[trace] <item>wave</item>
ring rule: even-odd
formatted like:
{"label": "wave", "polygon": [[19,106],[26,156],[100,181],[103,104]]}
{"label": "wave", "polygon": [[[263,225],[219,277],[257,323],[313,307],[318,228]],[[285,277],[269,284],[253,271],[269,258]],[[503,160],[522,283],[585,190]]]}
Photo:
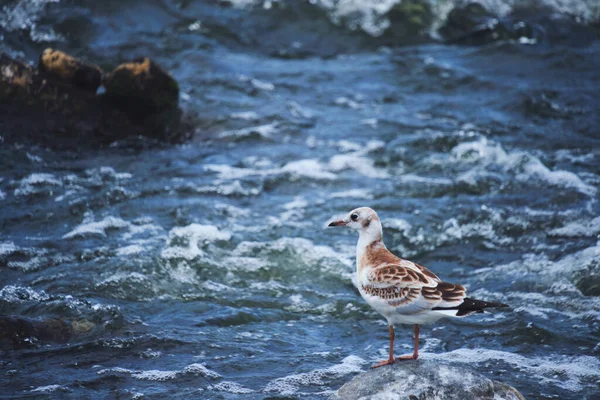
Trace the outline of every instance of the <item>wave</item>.
{"label": "wave", "polygon": [[[0,50],[15,56],[35,58],[45,46],[52,45],[76,51],[86,48],[102,48],[108,45],[112,49],[116,47],[130,48],[133,36],[160,31],[174,31],[182,43],[195,41],[211,48],[216,42],[232,48],[248,48],[282,58],[301,58],[315,55],[325,57],[384,46],[392,46],[450,39],[474,44],[505,40],[529,44],[555,36],[589,36],[589,32],[578,28],[582,26],[597,26],[600,22],[600,8],[595,0],[478,0],[471,2],[463,0],[316,0],[308,1],[286,0],[234,0],[207,2],[183,2],[166,1],[141,8],[131,0],[109,4],[86,2],[77,6],[60,0],[14,0],[3,6],[0,15]],[[107,21],[123,19],[132,12],[133,7],[136,13],[151,14],[152,24],[124,26],[119,36],[106,26]],[[248,79],[253,91],[272,91],[275,87],[272,83]],[[482,8],[466,7],[474,2]],[[103,13],[111,18],[95,17]],[[98,52],[95,57],[108,57]],[[96,32],[109,32],[102,36]]]}

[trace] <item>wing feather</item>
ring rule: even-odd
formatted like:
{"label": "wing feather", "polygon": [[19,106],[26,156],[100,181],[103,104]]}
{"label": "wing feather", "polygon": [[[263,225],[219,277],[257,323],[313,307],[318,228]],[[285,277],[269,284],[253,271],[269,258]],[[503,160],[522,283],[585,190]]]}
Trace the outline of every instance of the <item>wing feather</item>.
{"label": "wing feather", "polygon": [[466,295],[466,291],[463,286],[444,282],[424,267],[402,259],[402,263],[383,265],[371,269],[365,274],[365,278],[362,283],[362,289],[365,294],[375,297],[401,312],[409,314],[416,313],[439,306],[452,306],[462,303]]}

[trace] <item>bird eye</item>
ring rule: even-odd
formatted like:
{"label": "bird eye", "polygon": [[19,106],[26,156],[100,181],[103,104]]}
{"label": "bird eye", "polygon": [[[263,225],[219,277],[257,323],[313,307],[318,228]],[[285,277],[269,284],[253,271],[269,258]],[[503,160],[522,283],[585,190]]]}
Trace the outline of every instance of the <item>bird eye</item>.
{"label": "bird eye", "polygon": [[354,221],[357,221],[358,217],[358,214],[355,213],[351,215],[351,219]]}

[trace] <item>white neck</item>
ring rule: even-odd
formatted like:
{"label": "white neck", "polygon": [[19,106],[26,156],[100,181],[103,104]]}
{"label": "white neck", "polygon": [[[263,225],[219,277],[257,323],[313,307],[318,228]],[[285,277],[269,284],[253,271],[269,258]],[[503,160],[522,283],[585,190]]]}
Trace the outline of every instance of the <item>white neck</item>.
{"label": "white neck", "polygon": [[357,271],[361,259],[367,247],[374,242],[378,241],[382,241],[382,226],[380,221],[376,219],[369,224],[369,226],[361,230],[360,233],[357,245],[356,254]]}

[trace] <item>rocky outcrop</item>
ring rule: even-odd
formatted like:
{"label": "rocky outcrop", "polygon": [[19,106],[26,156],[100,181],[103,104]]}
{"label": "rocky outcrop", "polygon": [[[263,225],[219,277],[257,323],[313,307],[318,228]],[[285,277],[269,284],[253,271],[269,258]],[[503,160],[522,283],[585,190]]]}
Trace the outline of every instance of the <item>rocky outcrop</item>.
{"label": "rocky outcrop", "polygon": [[492,380],[464,368],[441,364],[435,361],[423,360],[400,362],[393,365],[371,370],[358,376],[341,387],[332,398],[345,400],[364,399],[362,400],[388,398],[414,400],[453,400],[457,399],[466,400],[524,400],[523,396],[514,388],[504,383]]}
{"label": "rocky outcrop", "polygon": [[[100,67],[57,50],[47,49],[41,54],[38,68],[0,53],[0,130],[3,142],[32,142],[47,147],[72,149],[76,148],[105,146],[118,140],[134,137],[145,136],[164,142],[173,142],[184,138],[190,131],[180,126],[182,113],[178,105],[179,91],[178,84],[172,77],[149,58],[145,58],[122,64],[106,75]],[[106,91],[99,94],[98,89],[103,83]]]}

